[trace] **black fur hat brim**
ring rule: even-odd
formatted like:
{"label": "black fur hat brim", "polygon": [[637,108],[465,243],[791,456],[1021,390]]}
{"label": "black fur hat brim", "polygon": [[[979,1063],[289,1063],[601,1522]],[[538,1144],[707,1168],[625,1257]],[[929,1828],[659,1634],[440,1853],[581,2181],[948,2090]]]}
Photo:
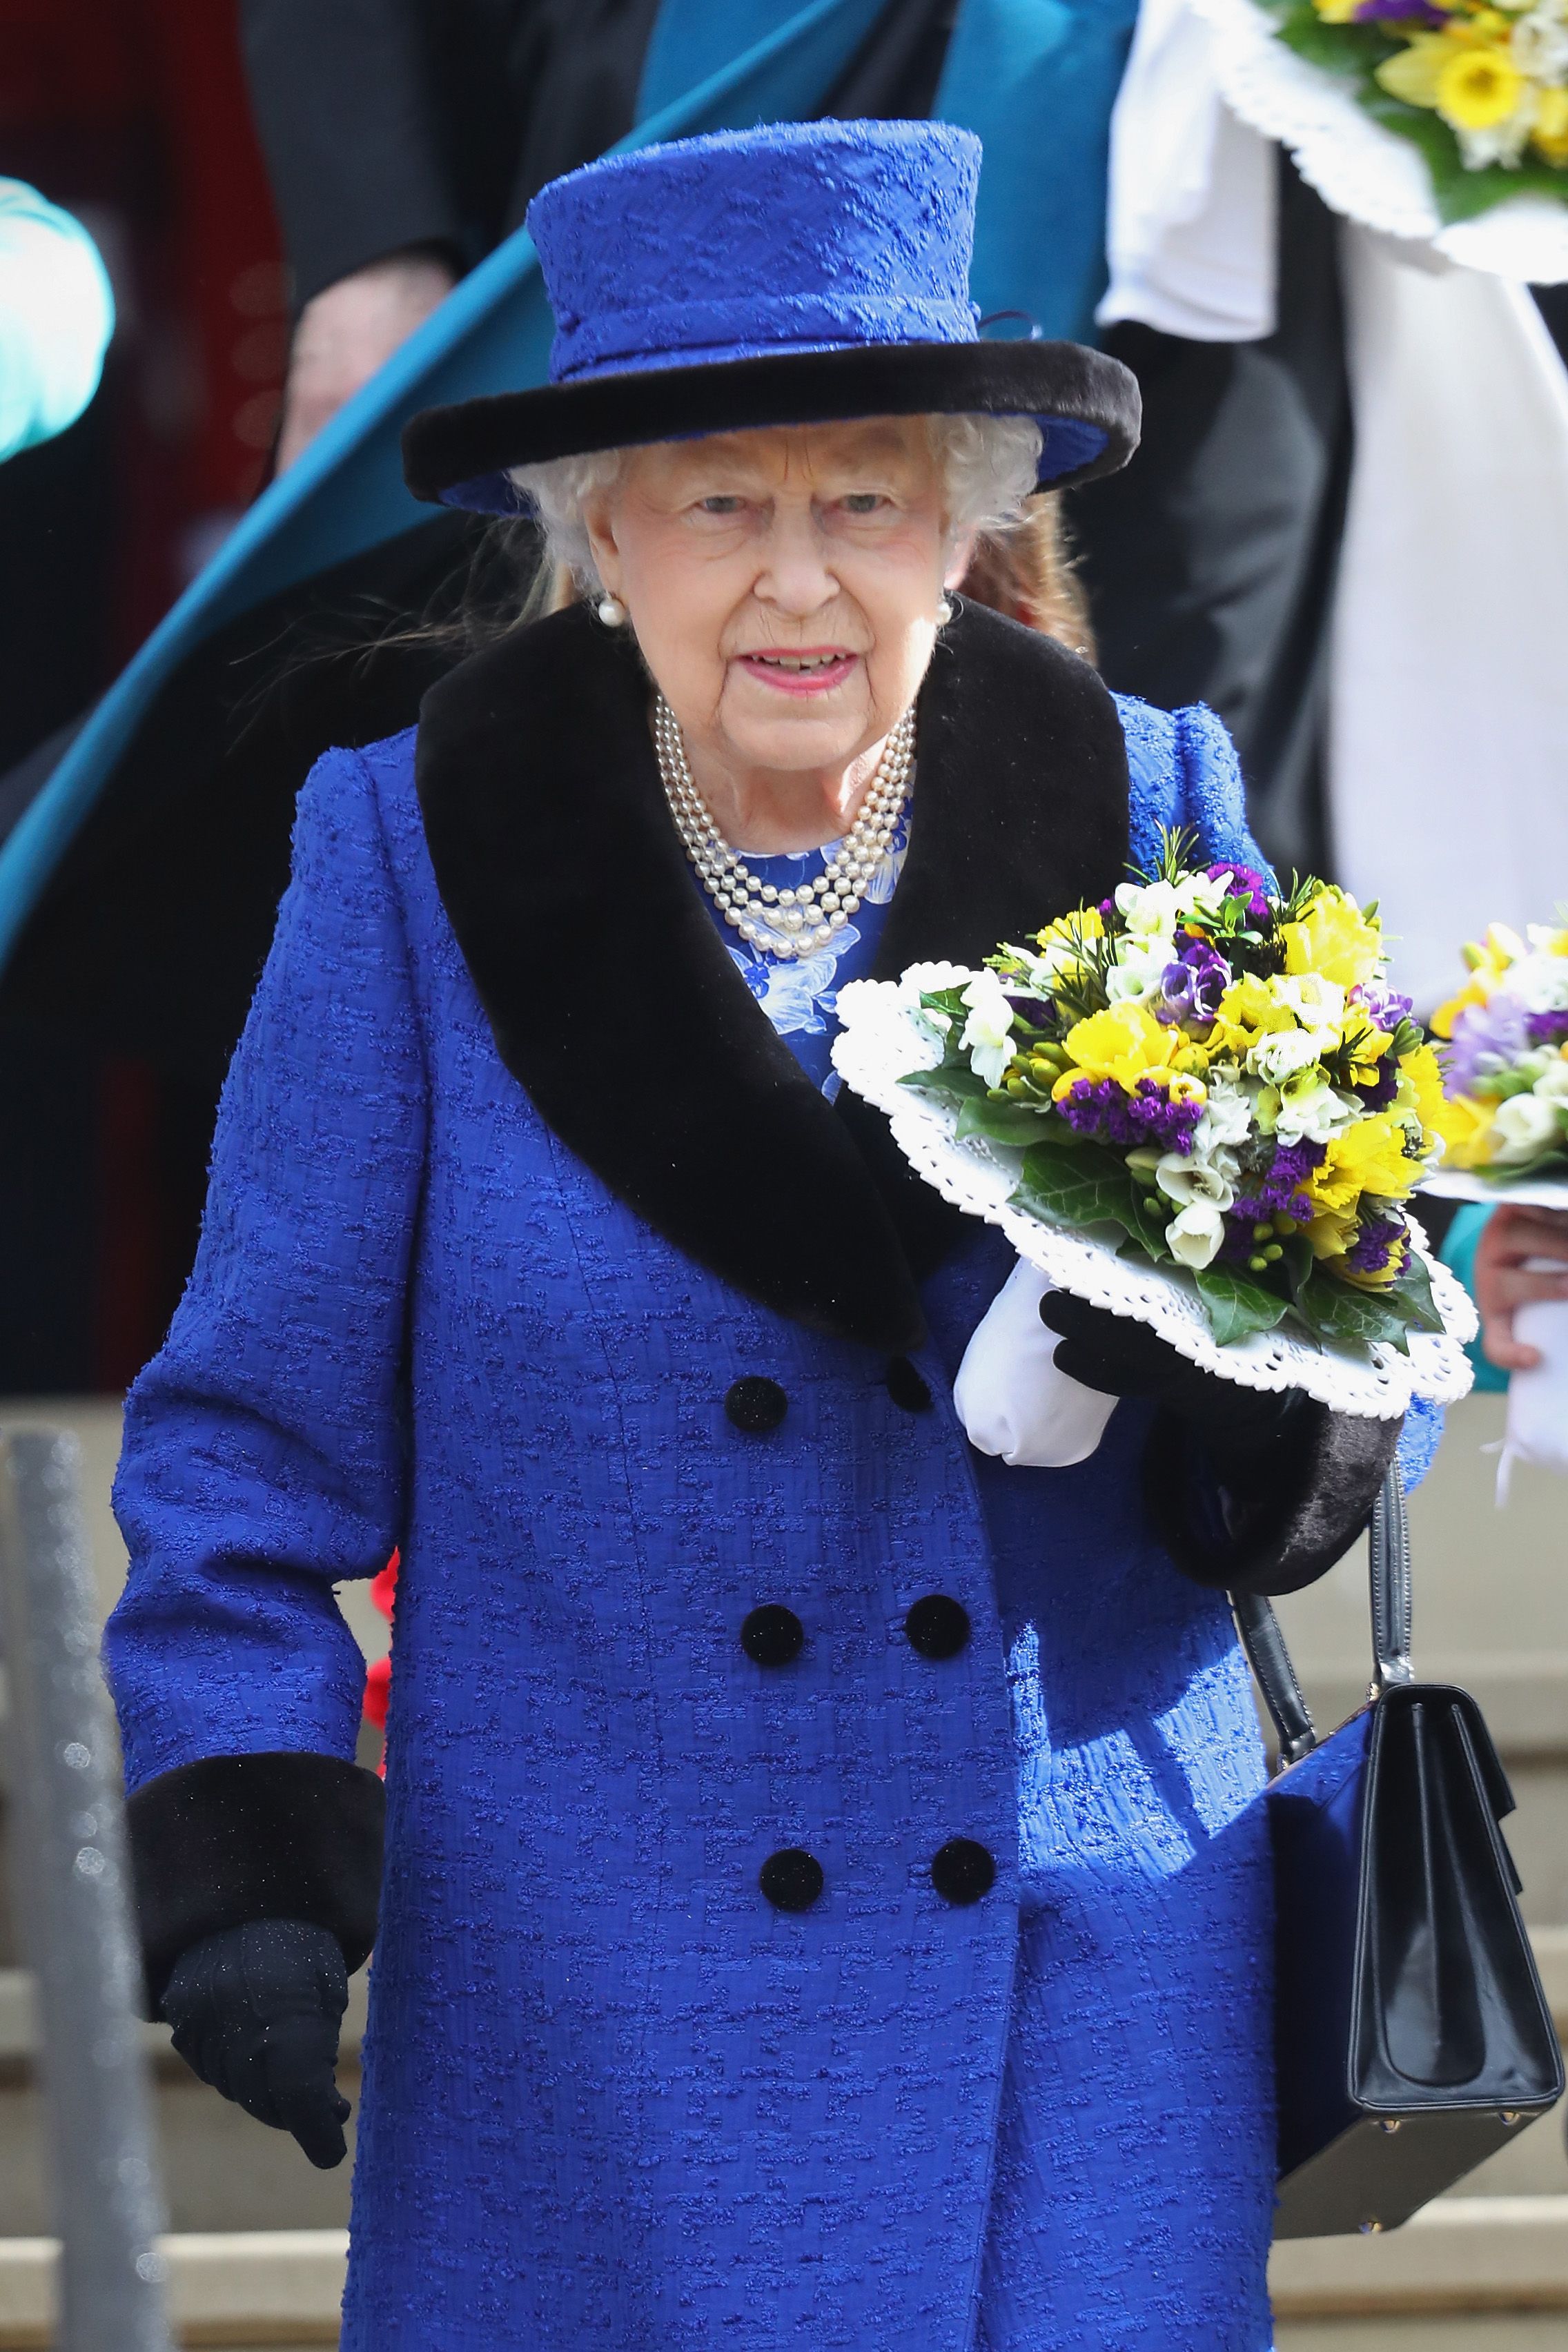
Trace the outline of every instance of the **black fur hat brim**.
{"label": "black fur hat brim", "polygon": [[407,487],[421,500],[500,514],[520,514],[527,506],[507,477],[510,467],[605,450],[707,435],[876,415],[981,414],[1032,416],[1044,434],[1038,487],[1060,488],[1117,471],[1130,459],[1140,437],[1141,403],[1137,380],[1119,361],[1068,341],[983,341],[870,345],[813,352],[793,352],[681,367],[628,372],[479,398],[417,413],[404,428],[403,453]]}

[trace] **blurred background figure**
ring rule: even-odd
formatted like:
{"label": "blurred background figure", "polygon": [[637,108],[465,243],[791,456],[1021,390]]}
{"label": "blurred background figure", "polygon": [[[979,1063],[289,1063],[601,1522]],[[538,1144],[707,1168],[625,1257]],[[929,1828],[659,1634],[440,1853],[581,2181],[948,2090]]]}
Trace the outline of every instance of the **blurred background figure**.
{"label": "blurred background figure", "polygon": [[98,250],[81,225],[20,181],[0,179],[0,461],[52,438],[76,422],[98,387],[114,319],[112,290]]}

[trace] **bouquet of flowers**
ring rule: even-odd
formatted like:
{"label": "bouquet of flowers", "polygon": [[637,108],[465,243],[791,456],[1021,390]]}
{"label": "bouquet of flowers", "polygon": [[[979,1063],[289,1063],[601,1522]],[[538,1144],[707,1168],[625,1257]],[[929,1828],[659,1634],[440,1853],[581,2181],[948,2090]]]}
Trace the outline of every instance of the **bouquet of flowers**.
{"label": "bouquet of flowers", "polygon": [[1480,1198],[1504,1185],[1515,1187],[1540,1178],[1568,1180],[1568,928],[1531,926],[1526,940],[1504,925],[1492,925],[1484,942],[1463,950],[1469,975],[1464,987],[1434,1014],[1432,1026],[1446,1042],[1442,1076],[1449,1100],[1445,1120],[1451,1168],[1483,1179],[1482,1187],[1445,1177],[1441,1190],[1463,1190]]}
{"label": "bouquet of flowers", "polygon": [[1110,898],[1055,921],[1025,945],[1004,945],[981,971],[931,988],[918,969],[901,982],[905,1011],[942,1049],[936,1066],[907,1071],[899,1083],[954,1115],[954,1139],[977,1138],[1019,1161],[1008,1207],[1039,1222],[1110,1238],[1121,1254],[1185,1276],[1194,1289],[1214,1340],[1223,1346],[1287,1324],[1312,1341],[1362,1352],[1381,1342],[1408,1355],[1410,1334],[1446,1329],[1403,1206],[1438,1153],[1446,1111],[1438,1066],[1405,999],[1388,988],[1376,910],[1313,878],[1278,895],[1258,873],[1238,865],[1190,866],[1190,842],[1166,835],[1157,872],[1122,884]]}
{"label": "bouquet of flowers", "polygon": [[1427,164],[1438,213],[1447,222],[1468,218],[1522,192],[1568,196],[1568,0],[1262,0],[1282,43],[1348,87],[1363,110],[1387,129],[1414,143]]}

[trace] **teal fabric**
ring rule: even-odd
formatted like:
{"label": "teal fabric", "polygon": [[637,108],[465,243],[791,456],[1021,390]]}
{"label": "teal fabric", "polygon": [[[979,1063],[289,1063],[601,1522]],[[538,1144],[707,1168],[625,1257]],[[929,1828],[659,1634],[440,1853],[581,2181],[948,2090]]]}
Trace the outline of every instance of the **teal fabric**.
{"label": "teal fabric", "polygon": [[[552,327],[531,239],[521,229],[486,258],[268,489],[117,680],[0,850],[0,972],[57,864],[158,693],[185,656],[217,627],[285,588],[428,520],[404,486],[398,437],[417,409],[545,382]],[[942,116],[976,131],[985,144],[973,288],[983,312],[1021,309],[1048,335],[1086,334],[1102,279],[1108,125],[1135,13],[1135,0],[963,0],[938,100]],[[879,12],[876,0],[665,0],[650,45],[639,121],[622,147],[815,113]]]}
{"label": "teal fabric", "polygon": [[[406,419],[421,408],[545,382],[553,328],[531,239],[521,229],[488,256],[311,442],[297,463],[269,487],[121,675],[0,850],[0,968],[3,971],[34,904],[156,695],[186,656],[221,625],[300,581],[429,520],[404,485],[399,438]],[[621,147],[813,113],[839,65],[827,28],[855,10],[869,18],[869,0],[815,0],[741,55],[728,43],[721,54],[732,60],[637,125]]]}
{"label": "teal fabric", "polygon": [[1137,16],[1137,0],[963,0],[938,92],[937,115],[977,133],[984,145],[971,286],[983,318],[1007,310],[1024,310],[1046,337],[1093,341],[1095,307],[1107,283],[1105,247],[1110,124]]}
{"label": "teal fabric", "polygon": [[[1474,1268],[1476,1251],[1482,1231],[1494,1212],[1490,1204],[1472,1203],[1461,1207],[1453,1220],[1440,1253],[1442,1262],[1449,1267],[1473,1298],[1475,1295]],[[1476,1392],[1502,1392],[1509,1387],[1509,1373],[1493,1365],[1483,1354],[1479,1337],[1466,1349],[1475,1371]]]}
{"label": "teal fabric", "polygon": [[115,315],[111,287],[96,247],[82,225],[22,182],[0,178],[0,461],[57,436],[79,418],[98,387]]}

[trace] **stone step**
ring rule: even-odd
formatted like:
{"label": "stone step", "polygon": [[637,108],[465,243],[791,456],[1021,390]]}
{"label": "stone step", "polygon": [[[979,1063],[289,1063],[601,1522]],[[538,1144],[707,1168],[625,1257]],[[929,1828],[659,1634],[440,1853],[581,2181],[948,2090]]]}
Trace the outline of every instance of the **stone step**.
{"label": "stone step", "polygon": [[[1384,2238],[1299,2241],[1275,2249],[1269,2279],[1280,2328],[1278,2352],[1302,2352],[1318,2343],[1342,2352],[1366,2352],[1398,2343],[1390,2323],[1414,2346],[1418,2322],[1423,2344],[1515,2346],[1563,2344],[1568,2319],[1568,2197],[1447,2200]],[[322,2230],[174,2234],[164,2240],[172,2312],[183,2343],[191,2346],[331,2345],[335,2342],[348,2244],[344,2231]],[[54,2245],[46,2238],[0,2239],[0,2352],[47,2345],[52,2322]]]}
{"label": "stone step", "polygon": [[[181,2344],[193,2347],[224,2346],[233,2352],[275,2352],[275,2347],[336,2345],[347,2254],[347,2232],[338,2229],[170,2235],[160,2242],[167,2263],[170,2314]],[[40,2237],[0,2239],[0,2352],[47,2347],[53,2339],[55,2242]]]}

